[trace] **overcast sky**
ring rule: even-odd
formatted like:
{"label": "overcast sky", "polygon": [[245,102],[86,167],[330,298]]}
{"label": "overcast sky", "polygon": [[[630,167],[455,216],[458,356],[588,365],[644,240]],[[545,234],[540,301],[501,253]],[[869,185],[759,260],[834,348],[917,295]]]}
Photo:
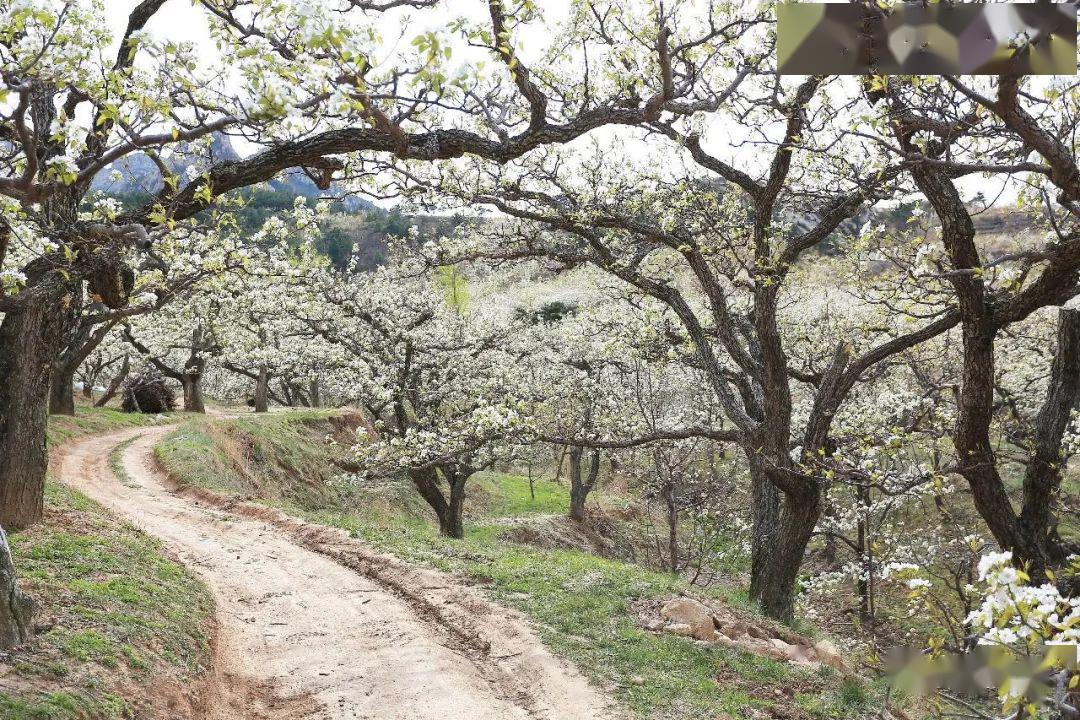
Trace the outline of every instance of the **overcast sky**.
{"label": "overcast sky", "polygon": [[[206,12],[188,0],[168,0],[152,19],[146,29],[151,35],[176,41],[191,41],[205,53],[208,65],[216,63],[219,55],[211,39]],[[462,14],[485,18],[487,10],[486,0],[455,0],[443,4],[434,10],[414,11],[393,11],[379,26],[380,32],[389,43],[401,36],[405,44],[419,33],[444,27],[450,19]],[[731,132],[714,124],[705,145],[710,145],[722,156],[752,164],[757,151],[752,144],[736,149],[730,147]],[[140,0],[106,0],[106,15],[116,41],[122,36],[130,13]],[[528,63],[529,47],[546,47],[551,31],[538,23],[517,32],[523,58]],[[979,189],[990,199],[1001,191],[1001,180],[997,178],[991,184],[979,177],[968,177],[958,183],[969,199]],[[569,0],[545,0],[541,3],[549,24],[558,22],[566,16]],[[631,142],[623,150],[639,160],[646,154],[642,145]],[[255,148],[237,140],[236,149],[242,154],[253,152]],[[455,52],[454,62],[467,62],[469,52]],[[412,16],[412,25],[402,29],[400,22],[403,15]],[[1010,188],[1004,194],[1004,198],[1013,199],[1016,191]],[[108,56],[115,56],[115,46],[107,51]]]}

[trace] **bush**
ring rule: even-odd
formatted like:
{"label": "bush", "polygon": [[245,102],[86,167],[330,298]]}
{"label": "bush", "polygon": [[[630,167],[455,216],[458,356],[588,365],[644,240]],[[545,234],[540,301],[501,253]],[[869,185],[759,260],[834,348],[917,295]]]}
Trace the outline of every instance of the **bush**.
{"label": "bush", "polygon": [[125,381],[122,390],[122,409],[126,412],[138,412],[153,414],[173,411],[176,406],[175,394],[163,376],[153,373],[144,373],[132,377]]}

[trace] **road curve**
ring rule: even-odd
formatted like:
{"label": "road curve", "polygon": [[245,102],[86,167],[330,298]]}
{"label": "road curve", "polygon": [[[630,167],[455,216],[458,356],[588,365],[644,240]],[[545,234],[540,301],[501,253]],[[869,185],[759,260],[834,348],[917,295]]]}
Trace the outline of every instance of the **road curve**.
{"label": "road curve", "polygon": [[[451,628],[455,617],[496,617],[491,606],[451,577],[392,561],[394,582],[380,582],[381,574],[364,574],[338,559],[343,541],[335,541],[332,553],[300,541],[278,523],[246,513],[234,513],[174,491],[153,460],[153,448],[171,428],[166,426],[121,431],[68,443],[55,456],[55,475],[160,540],[209,585],[216,602],[217,644],[208,720],[298,720],[305,717],[332,720],[591,720],[608,717],[609,702],[566,664],[553,658],[514,614],[481,628]],[[119,444],[131,440],[122,453],[123,481],[110,469],[109,453]],[[462,631],[482,635],[482,652],[459,643]],[[440,594],[432,601],[413,595],[409,588],[420,584],[419,591]],[[366,551],[349,546],[362,559]],[[425,602],[435,611],[422,612]]]}

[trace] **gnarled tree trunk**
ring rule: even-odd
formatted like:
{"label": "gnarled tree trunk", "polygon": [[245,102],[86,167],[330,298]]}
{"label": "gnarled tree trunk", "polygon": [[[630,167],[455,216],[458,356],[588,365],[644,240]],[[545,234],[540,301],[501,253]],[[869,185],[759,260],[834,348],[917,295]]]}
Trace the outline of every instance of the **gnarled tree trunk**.
{"label": "gnarled tree trunk", "polygon": [[751,511],[752,515],[751,538],[751,572],[749,593],[752,600],[761,603],[764,590],[767,583],[765,575],[770,571],[780,520],[780,493],[768,478],[757,457],[750,457],[750,471],[752,490]]}
{"label": "gnarled tree trunk", "polygon": [[1057,347],[1045,400],[1036,419],[1034,443],[1024,477],[1022,509],[1019,520],[1021,531],[1034,544],[1042,545],[1052,565],[1063,563],[1068,554],[1057,532],[1057,523],[1053,512],[1062,479],[1062,440],[1071,418],[1071,412],[1080,397],[1080,310],[1063,308],[1059,312],[1057,335]]}
{"label": "gnarled tree trunk", "polygon": [[53,278],[42,281],[40,294],[33,297],[19,311],[5,315],[0,326],[0,525],[12,529],[23,529],[41,518],[44,485],[47,466],[46,427],[53,360],[59,352],[72,315],[73,291]]}
{"label": "gnarled tree trunk", "polygon": [[0,650],[8,650],[29,641],[32,633],[32,626],[35,604],[33,600],[19,589],[7,537],[2,527],[0,527]]}
{"label": "gnarled tree trunk", "polygon": [[[1036,421],[1037,426],[1024,487],[1024,508],[1017,514],[998,467],[990,431],[995,409],[995,337],[1010,318],[990,299],[982,274],[966,271],[982,267],[973,221],[951,179],[934,167],[919,165],[912,168],[912,177],[933,206],[942,224],[942,240],[954,271],[949,276],[962,318],[963,362],[954,438],[960,473],[969,484],[976,509],[1002,549],[1013,552],[1014,563],[1025,565],[1034,583],[1044,582],[1059,550],[1051,540],[1050,507],[1060,478],[1054,466],[1060,463],[1062,436],[1078,392],[1077,341],[1080,337],[1080,322],[1071,311],[1063,311],[1059,320],[1058,345],[1048,395]],[[1078,275],[1073,268],[1044,275],[1042,296],[1028,301],[1011,320],[1022,318],[1039,307],[1051,304],[1061,295],[1070,297]]]}
{"label": "gnarled tree trunk", "polygon": [[445,517],[440,518],[440,533],[447,537],[458,539],[464,538],[463,517],[463,507],[465,496],[465,479],[459,479],[452,473],[448,479],[450,487],[449,499],[447,505],[447,512]]}
{"label": "gnarled tree trunk", "polygon": [[[79,367],[102,342],[115,325],[117,321],[96,322],[84,314],[78,321],[64,349],[54,361],[50,395],[50,414],[67,415],[75,415],[74,394],[74,377]],[[92,397],[92,388],[83,388],[87,397]]]}
{"label": "gnarled tree trunk", "polygon": [[[435,512],[438,519],[440,532],[444,536],[457,539],[463,538],[463,507],[465,495],[465,487],[469,474],[460,471],[444,470],[440,479],[440,472],[432,467],[410,471],[409,476],[418,491]],[[450,492],[444,493],[440,486],[444,478]]]}
{"label": "gnarled tree trunk", "polygon": [[794,603],[797,578],[804,554],[820,514],[820,495],[815,491],[809,490],[798,497],[785,494],[775,537],[775,546],[765,559],[758,578],[757,599],[765,615],[789,623],[794,617]]}
{"label": "gnarled tree trunk", "polygon": [[49,399],[49,414],[74,416],[75,412],[74,391],[73,387],[74,381],[74,371],[67,368],[55,368],[52,375]]}
{"label": "gnarled tree trunk", "polygon": [[205,406],[202,393],[201,382],[203,376],[201,366],[197,367],[190,367],[181,374],[181,382],[183,390],[184,408],[185,412],[201,413],[205,413]]}
{"label": "gnarled tree trunk", "polygon": [[117,373],[112,379],[108,387],[102,397],[95,403],[95,407],[104,407],[117,393],[130,371],[130,361],[128,355],[124,355],[121,366]]}
{"label": "gnarled tree trunk", "polygon": [[582,448],[575,446],[568,451],[568,456],[570,460],[570,477],[571,481],[569,518],[577,522],[583,522],[585,518],[586,502],[589,494],[594,487],[597,479],[600,465],[600,457],[599,450],[592,450],[589,455],[587,474],[582,473]]}
{"label": "gnarled tree trunk", "polygon": [[259,370],[255,388],[254,399],[254,412],[259,413],[263,413],[268,411],[269,379],[269,371],[265,365],[261,365]]}

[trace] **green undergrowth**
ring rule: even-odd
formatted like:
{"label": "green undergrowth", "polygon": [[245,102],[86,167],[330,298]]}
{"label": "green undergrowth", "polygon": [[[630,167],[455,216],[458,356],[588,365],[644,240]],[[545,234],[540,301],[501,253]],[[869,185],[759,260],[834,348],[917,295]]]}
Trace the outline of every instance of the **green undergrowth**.
{"label": "green undergrowth", "polygon": [[[145,716],[149,708],[169,697],[186,702],[193,684],[210,662],[209,627],[213,605],[207,588],[177,563],[169,559],[159,542],[119,519],[83,494],[54,482],[46,484],[43,522],[10,536],[14,562],[23,588],[37,600],[37,634],[29,645],[0,660],[0,717],[4,720],[117,720]],[[123,413],[116,410],[79,406],[75,417],[54,416],[49,418],[48,441],[52,446],[82,436],[160,422],[153,416]]]}
{"label": "green undergrowth", "polygon": [[[77,405],[75,416],[50,416],[47,431],[48,447],[54,447],[68,440],[92,434],[100,433],[132,427],[151,425],[161,422],[158,416],[123,412],[113,408],[100,408],[84,405]],[[175,418],[178,414],[174,413],[163,417]]]}
{"label": "green undergrowth", "polygon": [[168,558],[157,541],[118,519],[82,494],[52,482],[47,487],[44,521],[11,537],[13,556],[23,586],[39,603],[38,621],[44,626],[29,647],[16,651],[9,661],[10,672],[0,685],[0,718],[7,720],[98,718],[108,720],[137,717],[169,688],[181,694],[207,667],[209,659],[208,625],[213,605],[207,589],[182,567]]}
{"label": "green undergrowth", "polygon": [[[667,720],[732,717],[844,718],[857,717],[874,693],[860,684],[844,682],[830,670],[807,672],[748,652],[645,631],[638,626],[636,610],[687,589],[681,581],[637,565],[604,558],[582,550],[548,548],[515,542],[507,536],[513,520],[564,515],[569,504],[567,487],[546,479],[535,480],[531,494],[526,477],[486,472],[470,480],[464,541],[439,537],[429,511],[406,483],[390,481],[362,483],[342,481],[348,462],[347,441],[352,431],[343,420],[283,413],[227,422],[200,421],[184,423],[158,446],[158,457],[179,482],[242,494],[308,520],[342,528],[379,549],[410,561],[457,573],[484,587],[495,600],[520,610],[533,620],[543,641],[558,654],[571,660],[596,683],[613,692],[635,717]],[[713,597],[751,613],[745,595],[735,589],[717,589]]]}

